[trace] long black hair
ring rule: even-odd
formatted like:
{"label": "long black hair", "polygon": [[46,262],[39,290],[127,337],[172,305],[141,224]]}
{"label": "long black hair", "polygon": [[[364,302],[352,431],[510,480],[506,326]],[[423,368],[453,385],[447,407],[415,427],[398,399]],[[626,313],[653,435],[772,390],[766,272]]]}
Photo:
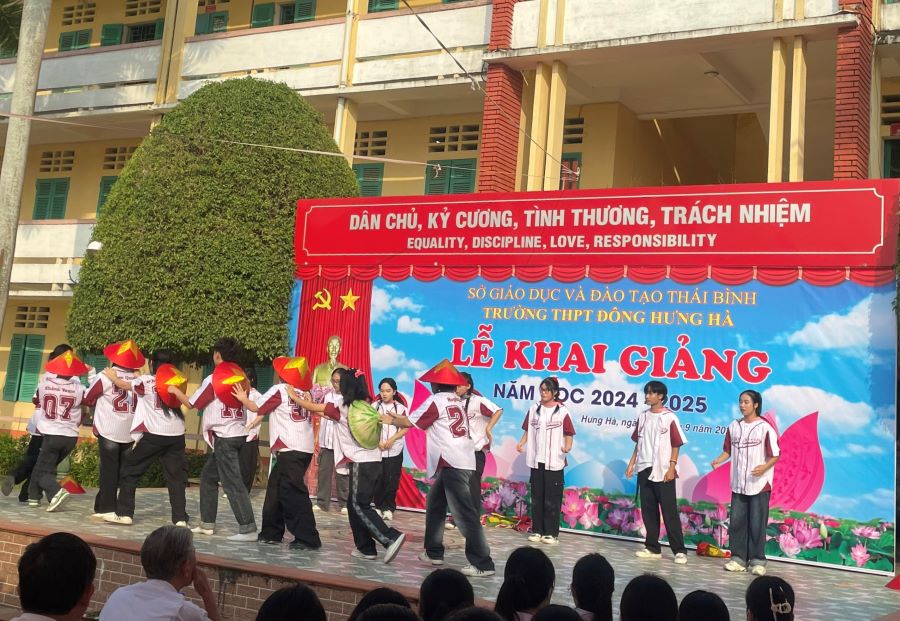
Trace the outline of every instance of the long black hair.
{"label": "long black hair", "polygon": [[361,400],[367,403],[371,403],[372,399],[369,390],[365,375],[357,369],[351,368],[341,373],[340,382],[339,386],[344,405],[348,407],[355,401]]}
{"label": "long black hair", "polygon": [[783,579],[772,576],[762,576],[757,578],[748,586],[745,597],[747,609],[754,621],[794,621],[794,612],[795,596],[792,587]]}
{"label": "long black hair", "polygon": [[504,572],[504,581],[500,588],[497,596],[494,610],[507,621],[515,621],[517,611],[531,611],[549,598],[555,584],[555,571],[552,563],[545,553],[538,549],[529,547],[520,547],[510,554]]}
{"label": "long black hair", "polygon": [[594,616],[594,621],[613,621],[612,597],[615,586],[615,571],[604,556],[598,553],[592,553],[579,558],[573,569],[571,590],[576,604],[579,608],[592,612]]}
{"label": "long black hair", "polygon": [[[150,359],[150,371],[155,374],[163,364],[171,364],[177,366],[177,361],[174,353],[168,349],[159,349],[154,351]],[[181,408],[171,408],[160,401],[159,405],[167,416],[175,416],[179,418],[183,421],[185,418]]]}

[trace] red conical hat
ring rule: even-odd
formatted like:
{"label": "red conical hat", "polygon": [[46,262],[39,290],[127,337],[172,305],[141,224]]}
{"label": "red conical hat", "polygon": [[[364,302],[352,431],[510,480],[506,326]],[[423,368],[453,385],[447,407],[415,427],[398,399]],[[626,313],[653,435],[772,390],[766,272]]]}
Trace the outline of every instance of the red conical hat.
{"label": "red conical hat", "polygon": [[215,395],[222,403],[229,407],[241,407],[242,404],[234,397],[232,393],[236,385],[242,385],[245,390],[249,391],[250,387],[245,373],[239,365],[231,362],[223,362],[215,367],[212,376],[212,384]]}
{"label": "red conical hat", "polygon": [[45,371],[62,376],[79,376],[89,372],[89,367],[85,364],[70,350],[68,350],[48,362],[45,366]]}
{"label": "red conical hat", "polygon": [[420,377],[419,380],[423,382],[455,386],[464,385],[468,383],[458,370],[452,365],[448,359],[444,359],[435,366]]}
{"label": "red conical hat", "polygon": [[293,357],[280,356],[274,359],[272,363],[274,369],[280,378],[286,383],[299,390],[308,391],[312,388],[312,374],[307,359],[301,356]]}
{"label": "red conical hat", "polygon": [[155,387],[157,394],[162,402],[170,408],[179,408],[181,404],[177,397],[168,392],[169,386],[176,386],[184,393],[187,386],[187,378],[180,372],[178,368],[171,364],[166,363],[159,366],[155,376]]}
{"label": "red conical hat", "polygon": [[104,350],[104,355],[109,359],[112,364],[129,369],[139,369],[145,364],[145,360],[144,356],[133,340],[129,339],[124,341],[110,344]]}

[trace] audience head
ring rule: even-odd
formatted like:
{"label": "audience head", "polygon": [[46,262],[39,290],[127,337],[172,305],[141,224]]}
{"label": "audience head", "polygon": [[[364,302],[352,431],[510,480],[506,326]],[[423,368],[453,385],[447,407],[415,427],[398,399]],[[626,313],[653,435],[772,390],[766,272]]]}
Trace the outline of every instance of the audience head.
{"label": "audience head", "polygon": [[379,604],[369,607],[358,617],[358,621],[420,621],[418,615],[411,609],[408,604],[406,606],[398,604]]}
{"label": "audience head", "polygon": [[452,612],[459,609],[470,607],[474,605],[474,591],[468,580],[460,571],[453,569],[439,569],[434,571],[424,579],[420,587],[419,608],[419,614],[423,621],[442,621]]}
{"label": "audience head", "polygon": [[304,621],[326,621],[326,614],[323,607],[316,594],[311,588],[300,582],[292,586],[285,587],[271,594],[261,606],[256,617],[256,621],[295,621],[298,617],[298,611],[302,611]]}
{"label": "audience head", "polygon": [[555,583],[555,571],[552,563],[545,553],[538,549],[529,547],[522,547],[513,551],[508,558],[504,573],[504,579],[496,599],[495,612],[508,621],[514,621],[516,612],[535,612],[549,603]]}
{"label": "audience head", "polygon": [[473,606],[471,607],[456,611],[447,617],[447,621],[504,621],[496,612],[483,608]]}
{"label": "audience head", "polygon": [[795,596],[792,588],[785,580],[772,576],[762,576],[755,579],[748,587],[745,597],[748,615],[748,621],[794,621],[794,612]]}
{"label": "audience head", "polygon": [[382,604],[393,604],[409,608],[411,607],[406,597],[397,591],[386,587],[381,587],[373,590],[365,594],[360,600],[355,608],[349,616],[347,621],[357,621],[366,610],[375,606]]}
{"label": "audience head", "polygon": [[176,526],[170,524],[159,528],[150,533],[145,540],[141,548],[141,563],[148,579],[183,582],[183,587],[191,583],[196,560],[195,550],[193,544],[193,535],[189,529]]}
{"label": "audience head", "polygon": [[633,578],[623,591],[620,603],[620,621],[676,621],[678,613],[678,603],[674,592],[669,584],[660,577],[648,574]]}
{"label": "audience head", "polygon": [[678,621],[730,621],[730,615],[727,606],[719,596],[711,592],[702,590],[697,590],[690,593],[683,598],[678,610]]}
{"label": "audience head", "polygon": [[612,596],[614,591],[615,573],[609,562],[600,553],[593,553],[581,557],[574,566],[572,576],[571,592],[576,607],[594,613],[594,621],[612,621]]}
{"label": "audience head", "polygon": [[18,563],[19,584],[18,589],[22,611],[30,613],[58,616],[72,614],[72,618],[81,618],[86,610],[94,591],[94,581],[96,570],[96,558],[90,547],[81,538],[69,533],[59,532],[47,536],[27,546]]}
{"label": "audience head", "polygon": [[532,619],[532,621],[581,621],[581,617],[574,609],[562,605],[550,604],[539,611]]}

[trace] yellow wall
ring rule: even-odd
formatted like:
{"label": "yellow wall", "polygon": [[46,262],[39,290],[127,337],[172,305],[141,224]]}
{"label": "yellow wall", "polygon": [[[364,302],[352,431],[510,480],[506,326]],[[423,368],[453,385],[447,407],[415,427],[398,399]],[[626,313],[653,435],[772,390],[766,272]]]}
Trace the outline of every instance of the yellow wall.
{"label": "yellow wall", "polygon": [[[420,162],[438,160],[478,158],[481,151],[473,151],[442,153],[428,153],[429,128],[437,126],[471,124],[481,124],[480,115],[456,115],[454,116],[420,118],[401,121],[369,122],[362,122],[357,125],[357,132],[387,130],[388,136],[385,157]],[[423,195],[425,186],[424,165],[385,163],[382,194],[386,196]],[[356,163],[365,163],[363,159]]]}
{"label": "yellow wall", "polygon": [[[36,179],[69,177],[69,188],[65,218],[70,219],[90,219],[95,218],[101,177],[118,175],[122,170],[103,170],[104,149],[111,147],[136,146],[140,141],[135,139],[95,142],[84,142],[64,144],[49,144],[36,146],[29,150],[22,196],[20,219],[31,220],[33,216],[36,187]],[[74,150],[75,154],[73,170],[69,172],[60,172],[42,173],[38,172],[42,153],[46,152]]]}
{"label": "yellow wall", "polygon": [[94,17],[92,23],[68,25],[62,25],[64,7],[80,5],[83,0],[54,0],[51,6],[45,48],[45,52],[57,52],[60,33],[92,29],[91,47],[100,47],[102,24],[140,24],[154,22],[158,19],[162,19],[165,15],[167,0],[162,0],[159,13],[129,17],[125,15],[126,5],[124,0],[94,0]]}

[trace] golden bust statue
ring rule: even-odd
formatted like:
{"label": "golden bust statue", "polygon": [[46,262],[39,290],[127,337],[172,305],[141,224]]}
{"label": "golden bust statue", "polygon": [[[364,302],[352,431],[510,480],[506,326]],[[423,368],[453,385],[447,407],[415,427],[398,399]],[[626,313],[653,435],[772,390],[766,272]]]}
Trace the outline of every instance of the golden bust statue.
{"label": "golden bust statue", "polygon": [[328,339],[326,348],[328,357],[327,361],[323,362],[315,367],[313,374],[313,384],[330,389],[331,387],[331,376],[336,368],[348,368],[337,360],[341,351],[342,345],[342,340],[338,335],[333,335]]}

